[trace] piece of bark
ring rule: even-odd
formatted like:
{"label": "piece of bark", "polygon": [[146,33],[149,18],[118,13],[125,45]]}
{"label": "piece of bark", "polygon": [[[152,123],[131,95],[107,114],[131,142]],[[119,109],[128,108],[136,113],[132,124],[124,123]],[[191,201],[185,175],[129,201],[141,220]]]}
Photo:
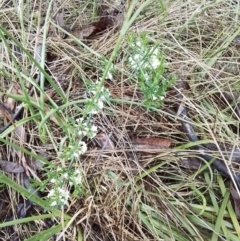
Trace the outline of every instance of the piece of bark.
{"label": "piece of bark", "polygon": [[171,144],[171,140],[169,139],[160,138],[156,137],[142,137],[140,138],[133,138],[131,139],[131,143],[134,148],[136,151],[147,152],[157,152],[160,150],[169,148]]}

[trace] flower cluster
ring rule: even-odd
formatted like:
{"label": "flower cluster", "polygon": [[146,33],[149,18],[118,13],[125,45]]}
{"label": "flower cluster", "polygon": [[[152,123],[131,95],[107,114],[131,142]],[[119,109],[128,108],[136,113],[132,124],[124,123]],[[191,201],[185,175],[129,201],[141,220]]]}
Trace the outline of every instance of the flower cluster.
{"label": "flower cluster", "polygon": [[59,187],[58,188],[50,190],[50,191],[47,197],[51,200],[51,202],[50,206],[61,206],[67,204],[67,203],[69,196],[69,191]]}
{"label": "flower cluster", "polygon": [[150,48],[145,46],[144,43],[138,40],[136,43],[132,43],[131,46],[136,52],[131,56],[129,58],[129,62],[131,66],[132,69],[138,70],[143,69],[150,70],[154,70],[158,68],[161,64],[161,63],[159,60],[159,50],[155,47],[156,48],[152,47]]}
{"label": "flower cluster", "polygon": [[77,158],[83,154],[87,151],[87,144],[85,142],[81,141],[79,141],[78,144],[78,148],[79,149],[75,150],[73,154],[75,158]]}
{"label": "flower cluster", "polygon": [[97,132],[97,128],[96,126],[83,121],[83,118],[80,118],[76,119],[77,124],[75,124],[76,128],[78,129],[78,133],[79,137],[83,137],[85,136],[90,139],[91,139],[96,136]]}
{"label": "flower cluster", "polygon": [[69,176],[68,174],[68,177],[70,186],[77,185],[81,184],[82,182],[82,175],[79,169],[78,169],[74,171],[73,175]]}
{"label": "flower cluster", "polygon": [[59,166],[55,172],[50,172],[49,176],[50,180],[50,183],[52,183],[52,188],[49,192],[47,196],[47,197],[50,201],[50,206],[54,207],[55,206],[62,206],[67,204],[70,194],[68,190],[66,188],[67,184],[69,184],[69,186],[74,187],[74,195],[78,196],[78,195],[83,193],[84,192],[83,187],[83,177],[81,172],[79,169],[73,170],[69,170],[66,168],[61,168]]}
{"label": "flower cluster", "polygon": [[103,86],[100,89],[99,87],[100,83],[101,82],[97,81],[94,83],[89,84],[88,89],[88,94],[89,94],[93,95],[92,99],[88,102],[87,101],[85,110],[87,115],[92,114],[94,114],[93,115],[98,113],[103,109],[104,103],[105,102],[109,100],[110,94],[109,90],[107,89]]}
{"label": "flower cluster", "polygon": [[77,196],[84,193],[83,178],[81,171],[79,169],[75,170],[71,169],[71,164],[75,161],[79,159],[79,157],[87,151],[87,145],[85,141],[82,140],[86,139],[89,140],[95,137],[97,133],[97,127],[91,121],[91,114],[95,114],[99,113],[102,109],[105,101],[107,101],[110,95],[109,91],[105,88],[100,86],[100,82],[96,81],[95,83],[89,83],[87,90],[87,95],[92,96],[91,100],[86,103],[82,113],[83,118],[73,119],[69,119],[69,128],[66,128],[67,135],[62,140],[60,144],[59,157],[63,164],[67,161],[70,161],[69,168],[58,168],[55,172],[49,171],[48,174],[49,178],[52,188],[47,197],[50,201],[50,206],[62,206],[66,204],[69,198],[70,192],[61,187],[70,186],[73,191],[70,195]]}
{"label": "flower cluster", "polygon": [[113,74],[114,70],[113,63],[107,73],[106,78],[106,79],[113,80]]}
{"label": "flower cluster", "polygon": [[137,83],[144,96],[144,103],[147,108],[153,107],[157,108],[161,106],[165,97],[166,92],[167,88],[171,87],[175,80],[173,79],[166,79],[164,76],[165,67],[166,65],[163,57],[159,50],[158,46],[155,44],[154,46],[149,40],[150,38],[143,32],[139,37],[135,34],[130,35],[129,41],[130,51],[129,50],[130,55],[128,59],[128,65],[133,71],[133,75],[137,79]]}

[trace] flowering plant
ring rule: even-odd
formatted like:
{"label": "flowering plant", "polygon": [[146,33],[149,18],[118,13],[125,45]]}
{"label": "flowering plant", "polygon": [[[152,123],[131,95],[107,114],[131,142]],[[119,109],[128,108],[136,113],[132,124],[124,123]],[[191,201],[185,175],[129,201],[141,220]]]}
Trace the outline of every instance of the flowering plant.
{"label": "flowering plant", "polygon": [[163,55],[160,53],[157,45],[152,45],[149,40],[147,35],[143,32],[139,37],[135,34],[131,34],[129,37],[130,49],[130,55],[128,59],[128,65],[133,71],[133,75],[138,79],[139,83],[139,88],[143,93],[144,103],[148,110],[151,107],[155,107],[157,108],[161,106],[165,97],[167,89],[172,86],[175,81],[174,77],[166,79],[164,75],[166,64]]}
{"label": "flowering plant", "polygon": [[70,196],[70,193],[67,188],[69,186],[74,188],[73,196],[80,196],[78,195],[84,194],[83,181],[83,176],[80,170],[78,169],[75,170],[66,168],[62,168],[58,167],[57,170],[53,170],[50,172],[48,172],[49,179],[52,187],[47,196],[48,200],[50,201],[50,205],[51,207],[58,206],[60,207],[67,204]]}
{"label": "flowering plant", "polygon": [[[78,161],[82,154],[84,154],[87,150],[87,143],[83,140],[90,140],[96,136],[97,132],[97,127],[91,122],[92,115],[99,113],[103,109],[104,104],[108,99],[110,95],[109,91],[104,87],[99,87],[100,84],[97,80],[95,83],[89,82],[87,84],[87,95],[93,97],[86,103],[81,115],[83,116],[77,119],[69,118],[68,123],[68,128],[64,129],[66,133],[66,137],[62,138],[61,142],[59,146],[58,156],[62,164],[62,168],[58,167],[57,171],[51,170],[48,171],[48,180],[50,181],[51,189],[46,198],[49,200],[50,207],[60,207],[67,204],[69,199],[70,195],[74,196],[78,196],[84,193],[83,174],[79,168],[74,170],[72,167],[73,161]],[[67,188],[70,187],[73,192],[74,193],[70,193]],[[70,163],[65,164],[68,160]],[[65,168],[66,165],[69,168]],[[48,184],[45,182],[45,186]]]}

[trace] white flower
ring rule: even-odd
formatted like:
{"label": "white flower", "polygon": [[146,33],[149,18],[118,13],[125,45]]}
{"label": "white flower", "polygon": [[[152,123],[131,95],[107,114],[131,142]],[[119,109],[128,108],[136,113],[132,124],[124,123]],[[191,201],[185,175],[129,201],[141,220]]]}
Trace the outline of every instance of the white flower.
{"label": "white flower", "polygon": [[154,95],[152,95],[152,99],[155,100],[157,100],[157,97]]}
{"label": "white flower", "polygon": [[[114,67],[112,63],[109,69],[107,74],[106,79],[108,79],[112,80],[113,78],[113,74],[112,73],[114,69]],[[102,91],[103,91],[103,90],[102,89]]]}
{"label": "white flower", "polygon": [[[96,94],[98,89],[98,85],[101,83],[97,80],[92,86],[91,88],[93,88],[89,91],[94,95]],[[103,85],[100,90],[100,93],[104,92],[105,87]],[[107,74],[107,75],[110,74],[111,74],[111,69],[110,69]],[[110,75],[109,77],[111,77]]]}
{"label": "white flower", "polygon": [[59,193],[59,195],[64,196],[69,196],[69,191],[59,187],[57,189]]}
{"label": "white flower", "polygon": [[66,179],[68,178],[68,173],[65,173],[61,176]]}
{"label": "white flower", "polygon": [[156,57],[158,56],[153,55],[155,56],[152,56],[151,60],[151,64],[153,68],[153,69],[157,69],[160,65],[160,62],[158,58]]}
{"label": "white flower", "polygon": [[80,149],[79,151],[82,155],[83,154],[87,151],[87,146],[85,142],[81,141],[79,141],[79,145]]}
{"label": "white flower", "polygon": [[131,68],[138,70],[138,69],[142,67],[146,68],[147,67],[145,62],[145,65],[144,62],[145,61],[143,55],[144,57],[144,54],[140,55],[141,54],[136,54],[132,57],[129,57],[129,62],[131,66]]}
{"label": "white flower", "polygon": [[81,141],[79,141],[79,145],[81,148],[81,154],[85,153],[87,150],[87,146],[85,142]]}
{"label": "white flower", "polygon": [[113,78],[113,76],[111,72],[109,70],[106,77],[106,79],[108,79],[112,80]]}
{"label": "white flower", "polygon": [[158,57],[159,51],[156,47],[153,51],[153,49],[152,47],[150,52],[152,53],[150,60],[150,63],[153,69],[155,69],[159,67],[160,66],[160,62]]}
{"label": "white flower", "polygon": [[91,138],[95,137],[97,133],[97,126],[93,125],[91,127]]}
{"label": "white flower", "polygon": [[81,137],[87,136],[89,138],[94,138],[92,137],[96,136],[97,132],[97,127],[93,125],[89,124],[91,123],[83,122],[85,123],[82,123],[79,125],[76,126],[81,129],[78,131],[78,135]]}
{"label": "white flower", "polygon": [[95,110],[97,109],[92,108],[88,113],[93,115],[98,113],[100,111]]}
{"label": "white flower", "polygon": [[74,152],[73,155],[75,158],[79,158],[82,154],[82,151],[78,150]]}
{"label": "white flower", "polygon": [[[156,47],[155,49],[151,48],[149,52],[148,49],[148,47],[143,45],[140,41],[136,41],[136,43],[131,45],[134,47],[138,47],[138,53],[135,54],[128,59],[129,63],[130,64],[132,69],[134,69],[138,70],[139,68],[143,68],[147,69],[151,68],[153,69],[157,69],[160,65],[161,64],[158,57],[159,53],[159,51]],[[147,60],[146,58],[147,56]]]}
{"label": "white flower", "polygon": [[99,113],[100,110],[103,109],[104,103],[103,105],[103,100],[101,100],[106,98],[104,97],[100,97],[102,98],[98,98],[96,101],[95,99],[93,105],[90,106],[92,107],[88,110],[88,114],[95,114]]}
{"label": "white flower", "polygon": [[[97,86],[95,89],[91,90],[91,92],[94,96],[97,92]],[[104,91],[104,87],[102,85],[100,92],[103,92]]]}
{"label": "white flower", "polygon": [[104,89],[104,93],[103,91],[102,94],[99,99],[99,100],[104,101],[106,101],[110,96],[110,91],[108,89]]}
{"label": "white flower", "polygon": [[50,205],[53,206],[55,206],[59,204],[64,205],[67,203],[69,196],[70,195],[68,190],[66,190],[62,188],[58,187],[57,189],[52,189],[49,193],[47,197],[51,199],[52,201]]}
{"label": "white flower", "polygon": [[55,201],[53,201],[50,206],[56,206],[57,204],[57,202]]}
{"label": "white flower", "polygon": [[75,170],[75,171],[70,179],[71,179],[69,182],[70,186],[75,185],[73,184],[77,185],[82,183],[82,175],[80,171],[81,170],[76,169],[78,170]]}
{"label": "white flower", "polygon": [[78,133],[78,135],[84,137],[82,136],[86,136],[87,132],[84,130],[80,130]]}
{"label": "white flower", "polygon": [[63,205],[67,204],[68,198],[68,196],[66,199],[66,196],[62,196],[60,199],[61,204]]}
{"label": "white flower", "polygon": [[46,196],[50,198],[55,196],[56,194],[55,195],[55,190],[53,189],[51,190],[50,190],[49,194]]}
{"label": "white flower", "polygon": [[63,188],[58,187],[58,190],[59,198],[62,204],[65,205],[66,204],[69,197],[69,191],[67,190],[61,189]]}
{"label": "white flower", "polygon": [[166,97],[162,96],[161,95],[160,100],[164,100],[164,98]]}
{"label": "white flower", "polygon": [[159,53],[159,51],[156,47],[152,53],[153,48],[151,48],[152,55],[153,55],[157,56]]}
{"label": "white flower", "polygon": [[79,141],[78,145],[79,143],[79,149],[74,152],[73,155],[76,159],[77,158],[83,154],[87,151],[87,146],[85,142],[81,141]]}
{"label": "white flower", "polygon": [[81,123],[83,120],[83,118],[77,118],[76,121],[77,123]]}
{"label": "white flower", "polygon": [[122,3],[122,1],[120,0],[115,0],[115,5],[121,5]]}
{"label": "white flower", "polygon": [[96,104],[99,109],[103,109],[103,101],[99,99],[97,103]]}
{"label": "white flower", "polygon": [[144,73],[144,77],[146,82],[148,82],[150,78],[148,74],[149,73]]}
{"label": "white flower", "polygon": [[52,183],[56,183],[56,179],[53,178],[49,181]]}
{"label": "white flower", "polygon": [[142,47],[142,43],[138,40],[136,43],[136,46],[141,47]]}

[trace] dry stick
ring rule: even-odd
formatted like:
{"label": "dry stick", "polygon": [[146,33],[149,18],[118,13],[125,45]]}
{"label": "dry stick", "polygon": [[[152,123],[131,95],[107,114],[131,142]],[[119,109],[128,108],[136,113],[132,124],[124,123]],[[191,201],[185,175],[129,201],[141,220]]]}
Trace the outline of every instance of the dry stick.
{"label": "dry stick", "polygon": [[[205,150],[204,146],[200,145],[196,145],[197,150],[198,150],[203,158],[208,162],[214,160],[212,164],[211,164],[214,169],[215,169],[221,174],[235,181],[239,188],[240,186],[240,173],[236,174],[235,174],[220,160],[213,157],[205,152]],[[189,124],[189,120],[185,106],[180,104],[179,109],[180,109],[179,117],[181,117],[181,121],[182,127],[184,131],[187,135],[190,141],[193,142],[199,141],[199,140],[191,125]],[[183,98],[182,94],[179,93],[177,96],[180,102],[181,104],[181,102]]]}

